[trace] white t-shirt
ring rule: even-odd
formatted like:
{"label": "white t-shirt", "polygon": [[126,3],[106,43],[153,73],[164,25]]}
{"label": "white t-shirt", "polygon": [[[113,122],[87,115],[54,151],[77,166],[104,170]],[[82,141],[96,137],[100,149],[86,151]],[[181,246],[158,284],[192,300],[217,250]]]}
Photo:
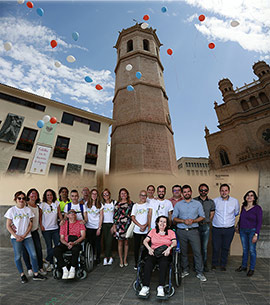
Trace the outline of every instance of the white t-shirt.
{"label": "white t-shirt", "polygon": [[104,214],[103,223],[113,223],[114,210],[115,202],[113,201],[110,203],[104,203]]}
{"label": "white t-shirt", "polygon": [[47,232],[47,230],[53,230],[58,229],[58,210],[59,202],[57,201],[55,202],[54,202],[49,205],[48,203],[44,202],[40,203],[40,205],[39,206],[42,211],[42,224]]}
{"label": "white t-shirt", "polygon": [[169,212],[173,211],[173,206],[170,200],[165,199],[163,200],[157,200],[159,199],[154,200],[152,199],[150,203],[149,209],[150,207],[152,210],[151,229],[155,228],[155,224],[156,218],[160,216],[164,216],[168,217],[169,216]]}
{"label": "white t-shirt", "polygon": [[[149,208],[149,203],[145,202],[147,203],[141,204],[137,204],[139,203],[134,204],[132,208],[131,216],[135,216],[135,219],[142,225],[146,224],[148,219],[147,220]],[[146,234],[148,231],[148,227],[146,227],[145,231],[141,232],[139,227],[135,224],[133,232],[139,234]]]}
{"label": "white t-shirt", "polygon": [[33,207],[29,205],[26,207],[30,208],[34,215],[35,215],[33,219],[33,225],[31,231],[32,232],[38,229],[39,223],[39,207]]}
{"label": "white t-shirt", "polygon": [[[81,211],[80,204],[78,203],[79,204],[75,204],[71,203],[71,208],[69,209],[74,209],[76,212],[77,220],[81,221],[82,219],[83,221],[83,217]],[[67,203],[64,209],[64,212],[67,213],[68,213],[68,205]],[[85,205],[82,205],[83,209],[83,214],[85,211]]]}
{"label": "white t-shirt", "polygon": [[[30,222],[30,219],[35,217],[35,216],[29,207],[25,207],[21,209],[15,206],[9,208],[8,211],[7,211],[4,216],[5,217],[12,220],[12,222],[16,228],[16,234],[20,236],[24,235],[27,230],[28,227]],[[29,231],[29,234],[24,238],[28,238],[31,237],[31,233]],[[11,235],[11,239],[17,239],[12,235]]]}
{"label": "white t-shirt", "polygon": [[85,226],[90,229],[97,229],[99,228],[100,212],[104,207],[102,203],[100,209],[96,208],[97,207],[93,205],[91,208],[88,208],[86,204],[85,206],[88,218],[88,220]]}

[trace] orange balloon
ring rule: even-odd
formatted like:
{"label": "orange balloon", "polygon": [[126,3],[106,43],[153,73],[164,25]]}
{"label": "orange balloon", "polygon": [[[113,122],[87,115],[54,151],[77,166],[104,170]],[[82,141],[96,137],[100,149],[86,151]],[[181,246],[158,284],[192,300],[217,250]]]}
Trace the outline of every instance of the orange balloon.
{"label": "orange balloon", "polygon": [[100,85],[98,84],[94,87],[98,90],[102,90],[104,88]]}
{"label": "orange balloon", "polygon": [[52,48],[54,48],[58,45],[57,44],[56,40],[52,40],[51,43],[50,43]]}
{"label": "orange balloon", "polygon": [[149,20],[149,15],[144,15],[143,17],[143,21],[144,19],[145,21]]}
{"label": "orange balloon", "polygon": [[172,49],[167,49],[167,53],[168,55],[172,55],[173,53]]}
{"label": "orange balloon", "polygon": [[32,2],[28,1],[27,4],[28,8],[33,8],[33,6],[34,6]]}
{"label": "orange balloon", "polygon": [[200,15],[198,19],[200,20],[198,21],[202,21],[201,22],[205,20],[205,16],[204,15]]}
{"label": "orange balloon", "polygon": [[58,120],[54,117],[51,117],[50,122],[51,124],[55,124],[57,121]]}
{"label": "orange balloon", "polygon": [[213,43],[209,43],[208,46],[210,49],[214,49],[215,48],[215,44]]}

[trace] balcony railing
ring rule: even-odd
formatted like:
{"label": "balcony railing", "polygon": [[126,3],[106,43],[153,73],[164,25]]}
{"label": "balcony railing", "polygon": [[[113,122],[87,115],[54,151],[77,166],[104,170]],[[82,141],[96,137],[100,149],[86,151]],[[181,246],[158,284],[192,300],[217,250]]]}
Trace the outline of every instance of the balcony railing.
{"label": "balcony railing", "polygon": [[96,165],[98,156],[97,154],[87,153],[86,152],[85,159],[85,163]]}

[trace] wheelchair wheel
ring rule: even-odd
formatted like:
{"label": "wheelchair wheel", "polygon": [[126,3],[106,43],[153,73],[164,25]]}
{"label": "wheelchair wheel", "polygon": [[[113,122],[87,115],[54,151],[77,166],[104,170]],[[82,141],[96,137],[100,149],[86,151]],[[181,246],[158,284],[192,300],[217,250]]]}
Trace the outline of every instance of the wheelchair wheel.
{"label": "wheelchair wheel", "polygon": [[178,288],[181,284],[182,277],[181,276],[181,267],[180,258],[180,254],[181,253],[177,252],[175,254],[175,260],[174,264],[175,263],[174,267],[175,279],[175,283]]}
{"label": "wheelchair wheel", "polygon": [[78,269],[76,272],[76,277],[81,280],[85,279],[87,277],[87,273],[86,270]]}
{"label": "wheelchair wheel", "polygon": [[143,286],[141,282],[136,280],[135,280],[133,284],[133,288],[138,294],[139,292]]}
{"label": "wheelchair wheel", "polygon": [[175,291],[174,287],[172,286],[170,287],[169,285],[165,285],[164,287],[164,291],[167,298],[168,296],[168,298],[174,295]]}
{"label": "wheelchair wheel", "polygon": [[53,274],[54,279],[57,279],[58,280],[62,278],[62,274],[58,269],[54,269],[52,274]]}
{"label": "wheelchair wheel", "polygon": [[93,270],[94,263],[94,259],[93,248],[92,246],[88,241],[85,246],[85,261],[86,271],[89,272]]}

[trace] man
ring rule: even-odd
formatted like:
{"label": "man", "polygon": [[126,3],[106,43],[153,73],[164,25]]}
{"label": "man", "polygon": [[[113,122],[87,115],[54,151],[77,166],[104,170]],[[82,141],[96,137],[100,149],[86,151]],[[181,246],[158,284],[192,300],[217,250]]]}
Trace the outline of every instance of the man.
{"label": "man", "polygon": [[177,202],[183,200],[183,198],[181,192],[181,186],[179,185],[175,185],[172,187],[172,191],[173,197],[169,199],[172,203],[173,207],[175,206]]}
{"label": "man", "polygon": [[82,191],[82,198],[79,199],[79,203],[86,204],[88,202],[90,194],[90,191],[88,187],[84,187]]}
{"label": "man", "polygon": [[[67,214],[69,210],[74,209],[76,212],[77,216],[77,220],[79,220],[83,223],[85,224],[87,222],[85,221],[87,218],[87,213],[84,204],[80,204],[78,201],[79,199],[79,195],[77,190],[72,190],[70,194],[71,199],[71,203],[69,203],[65,206],[64,210],[65,214],[64,218],[66,219],[67,218]],[[61,226],[64,222],[65,221],[61,221]]]}
{"label": "man", "polygon": [[239,213],[239,205],[238,200],[234,198],[229,196],[230,192],[230,188],[228,184],[222,184],[220,187],[220,197],[214,199],[215,207],[215,213],[212,224],[213,225],[212,232],[212,245],[213,249],[212,258],[212,269],[215,270],[216,266],[220,266],[222,271],[226,271],[227,260],[230,247],[234,235],[235,229],[235,218]]}
{"label": "man", "polygon": [[203,221],[199,222],[199,230],[201,241],[201,249],[203,258],[204,268],[204,272],[209,272],[209,270],[207,264],[207,250],[209,238],[210,230],[210,224],[214,216],[215,210],[215,205],[214,201],[207,196],[209,191],[209,188],[207,184],[203,183],[201,185],[200,183],[198,190],[200,195],[199,196],[194,198],[194,200],[196,200],[200,202],[201,203],[204,210],[205,215],[205,219]]}
{"label": "man", "polygon": [[152,199],[156,199],[154,197],[155,190],[155,186],[153,185],[148,185],[147,188],[147,202],[150,203]]}
{"label": "man", "polygon": [[192,188],[188,185],[184,185],[182,188],[182,192],[184,200],[176,203],[172,217],[173,223],[177,225],[177,237],[180,243],[181,251],[181,258],[183,270],[182,277],[183,278],[189,275],[188,248],[188,242],[191,245],[194,257],[195,265],[195,269],[197,273],[197,278],[204,282],[207,280],[203,273],[203,263],[202,259],[200,241],[200,237],[198,229],[198,223],[205,218],[204,212],[201,203],[193,199],[192,198]]}
{"label": "man", "polygon": [[149,206],[148,220],[149,226],[151,229],[155,228],[155,221],[158,216],[166,216],[168,217],[170,222],[171,222],[171,217],[173,209],[172,202],[164,198],[166,193],[166,188],[164,185],[160,185],[157,189],[158,198],[156,199],[151,199]]}

